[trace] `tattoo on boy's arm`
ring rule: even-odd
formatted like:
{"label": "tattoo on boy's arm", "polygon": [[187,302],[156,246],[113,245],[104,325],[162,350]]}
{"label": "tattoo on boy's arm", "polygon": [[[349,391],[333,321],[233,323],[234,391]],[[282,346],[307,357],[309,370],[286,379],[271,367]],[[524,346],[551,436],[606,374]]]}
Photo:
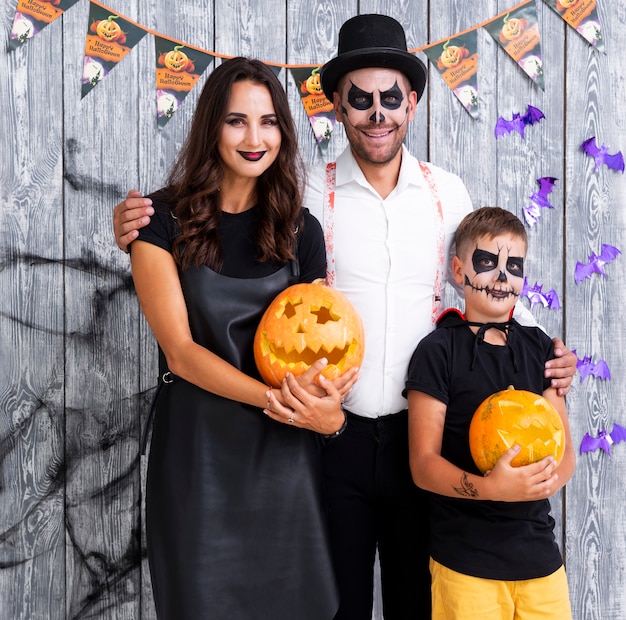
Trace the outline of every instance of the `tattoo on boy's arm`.
{"label": "tattoo on boy's arm", "polygon": [[469,497],[478,497],[479,495],[478,491],[474,486],[468,479],[467,473],[463,472],[461,479],[461,487],[453,487],[456,493],[462,496]]}

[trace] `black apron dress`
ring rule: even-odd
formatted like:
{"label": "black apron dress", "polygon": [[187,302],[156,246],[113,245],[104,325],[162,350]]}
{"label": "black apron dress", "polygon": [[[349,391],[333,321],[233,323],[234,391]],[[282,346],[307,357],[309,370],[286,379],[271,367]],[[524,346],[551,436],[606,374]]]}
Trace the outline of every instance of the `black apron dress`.
{"label": "black apron dress", "polygon": [[[162,620],[331,620],[336,613],[338,602],[320,496],[318,441],[314,433],[270,420],[260,409],[214,395],[178,378],[162,387],[157,399],[147,474],[146,523],[149,561],[158,618]],[[259,377],[253,358],[253,337],[262,313],[277,293],[296,281],[289,264],[270,276],[252,279],[228,278],[205,267],[191,268],[180,275],[194,339],[248,374]]]}

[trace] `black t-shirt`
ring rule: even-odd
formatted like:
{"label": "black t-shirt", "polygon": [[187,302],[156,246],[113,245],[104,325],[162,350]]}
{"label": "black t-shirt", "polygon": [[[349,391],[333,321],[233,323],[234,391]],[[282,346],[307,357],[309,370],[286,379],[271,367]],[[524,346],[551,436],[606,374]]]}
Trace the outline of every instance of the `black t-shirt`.
{"label": "black t-shirt", "polygon": [[[285,265],[271,262],[258,263],[254,238],[259,219],[258,206],[233,215],[222,211],[219,228],[224,255],[223,267],[220,272],[225,276],[237,278],[261,278],[273,273]],[[326,259],[323,232],[317,219],[305,209],[304,222],[298,235],[297,257],[299,265],[301,282],[310,282],[318,278],[326,278]],[[180,232],[172,213],[173,205],[151,195],[155,212],[149,225],[139,230],[138,240],[149,242],[171,252],[173,241]]]}
{"label": "black t-shirt", "polygon": [[[473,413],[485,398],[510,386],[540,394],[550,386],[550,380],[544,378],[544,362],[554,357],[552,341],[539,327],[523,327],[513,320],[505,347],[477,341],[474,334],[458,312],[452,311],[441,316],[437,329],[420,342],[410,361],[406,389],[424,392],[447,405],[441,452],[443,457],[464,471],[481,475],[472,458],[469,446],[469,427]],[[531,502],[501,502],[448,497],[431,493],[431,555],[436,561],[458,572],[482,578],[505,580],[521,580],[547,576],[559,568],[563,562],[553,534],[554,521],[550,515],[550,504],[548,499]]]}

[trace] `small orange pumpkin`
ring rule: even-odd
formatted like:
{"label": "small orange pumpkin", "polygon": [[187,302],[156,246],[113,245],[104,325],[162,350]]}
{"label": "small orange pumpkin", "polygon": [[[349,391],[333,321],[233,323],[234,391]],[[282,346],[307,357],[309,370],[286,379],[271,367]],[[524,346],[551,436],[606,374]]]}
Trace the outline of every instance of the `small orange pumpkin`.
{"label": "small orange pumpkin", "polygon": [[558,413],[551,403],[541,395],[525,390],[515,390],[512,385],[505,390],[499,391],[485,399],[476,410],[470,423],[469,436],[470,450],[475,463],[482,473],[492,469],[504,452],[516,444],[520,446],[520,453],[510,462],[514,466],[521,466],[536,462],[547,456],[553,456],[558,464],[562,460],[565,449],[565,435],[563,423]]}
{"label": "small orange pumpkin", "polygon": [[257,367],[264,380],[271,386],[279,387],[287,372],[297,376],[306,371],[317,360],[324,357],[329,361],[322,373],[328,379],[336,378],[352,367],[361,365],[364,353],[364,331],[360,316],[345,295],[336,289],[317,283],[300,283],[286,289],[277,295],[265,312],[258,326],[254,341],[254,356]]}
{"label": "small orange pumpkin", "polygon": [[99,21],[96,26],[96,32],[99,37],[108,42],[118,41],[120,43],[125,43],[126,38],[120,26],[113,20],[119,17],[116,15],[110,15],[108,19]]}
{"label": "small orange pumpkin", "polygon": [[530,25],[530,22],[524,18],[513,18],[509,19],[508,16],[504,18],[504,23],[501,31],[500,38],[501,42],[506,43],[518,39]]}
{"label": "small orange pumpkin", "polygon": [[174,49],[166,53],[163,57],[159,59],[163,65],[173,72],[182,72],[186,70],[193,70],[193,64],[186,53],[180,50],[185,46],[180,46],[176,45]]}
{"label": "small orange pumpkin", "polygon": [[556,6],[559,11],[562,12],[566,10],[574,7],[581,0],[557,0]]}
{"label": "small orange pumpkin", "polygon": [[321,82],[319,72],[319,67],[312,70],[311,74],[302,84],[301,89],[303,93],[313,94],[311,95],[319,96],[323,95],[323,91],[321,86]]}
{"label": "small orange pumpkin", "polygon": [[437,62],[437,65],[440,70],[458,65],[461,61],[469,56],[469,52],[467,48],[463,46],[448,45],[449,42],[444,45],[443,50]]}

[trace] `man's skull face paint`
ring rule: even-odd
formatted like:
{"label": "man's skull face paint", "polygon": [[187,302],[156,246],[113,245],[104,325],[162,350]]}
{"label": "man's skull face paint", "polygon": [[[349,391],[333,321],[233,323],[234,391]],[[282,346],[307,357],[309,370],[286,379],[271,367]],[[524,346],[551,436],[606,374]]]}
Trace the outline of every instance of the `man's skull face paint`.
{"label": "man's skull face paint", "polygon": [[360,165],[379,165],[388,163],[398,156],[408,129],[409,123],[413,118],[417,97],[415,91],[411,91],[408,79],[400,71],[384,68],[372,67],[349,72],[341,78],[338,89],[333,101],[338,121],[344,124],[344,128],[353,154]]}
{"label": "man's skull face paint", "polygon": [[[382,108],[391,111],[399,109],[405,97],[397,82],[389,89],[384,91],[370,92],[363,90],[351,82],[351,86],[347,94],[347,103],[356,110],[361,111],[367,111],[373,108],[373,112],[369,119],[370,121],[376,123],[385,122],[385,117]],[[346,115],[349,115],[347,110],[344,106],[343,110]]]}
{"label": "man's skull face paint", "polygon": [[[349,118],[353,125],[364,122],[358,118],[362,115],[354,114],[355,109],[358,112],[372,112],[366,119],[371,123],[384,123],[386,119],[385,110],[392,112],[399,109],[406,98],[396,79],[392,87],[385,90],[376,90],[372,92],[367,91],[360,88],[354,82],[350,82],[350,88],[347,93],[346,100],[347,106],[353,109],[352,113],[344,104],[341,111]],[[408,112],[408,104],[401,118],[393,118],[398,115],[387,114],[394,123],[401,124],[404,122],[404,117]]]}
{"label": "man's skull face paint", "polygon": [[520,250],[525,248],[522,242],[511,244],[508,240],[504,243],[502,237],[494,240],[493,248],[485,249],[485,238],[479,240],[471,258],[471,262],[474,273],[471,277],[466,270],[465,277],[465,286],[469,287],[476,292],[483,292],[489,297],[496,299],[505,299],[511,296],[519,297],[523,285],[524,269],[524,257],[511,254],[521,254]]}

